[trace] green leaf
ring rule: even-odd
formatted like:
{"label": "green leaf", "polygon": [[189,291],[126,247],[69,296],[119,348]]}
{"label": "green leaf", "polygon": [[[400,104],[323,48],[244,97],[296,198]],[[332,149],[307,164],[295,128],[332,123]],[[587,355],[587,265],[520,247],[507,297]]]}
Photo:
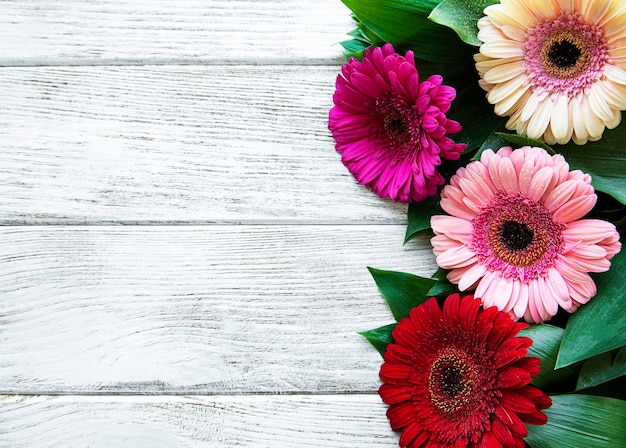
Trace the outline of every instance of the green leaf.
{"label": "green leaf", "polygon": [[366,331],[359,333],[367,339],[378,351],[382,356],[386,349],[388,344],[392,343],[393,341],[392,333],[397,324],[395,323],[374,329]]}
{"label": "green leaf", "polygon": [[430,20],[453,29],[463,41],[471,45],[480,46],[481,42],[477,37],[478,32],[477,21],[484,15],[483,11],[487,6],[500,2],[497,0],[443,0],[432,12],[429,16]]}
{"label": "green leaf", "polygon": [[452,30],[430,21],[427,17],[440,0],[342,0],[344,4],[350,8],[359,21],[372,33],[380,37],[378,44],[385,42],[392,43],[397,50],[404,48],[413,50],[417,58],[438,62],[458,63],[465,60],[472,61],[473,50],[462,42]]}
{"label": "green leaf", "polygon": [[[578,390],[596,386],[603,383],[614,379],[626,374],[626,362],[620,362],[614,357],[612,352],[608,352],[596,356],[585,361],[581,370],[576,388]],[[625,352],[626,348],[622,348],[621,352]]]}
{"label": "green leaf", "polygon": [[376,283],[380,292],[387,302],[396,321],[408,316],[411,309],[423,302],[428,298],[427,293],[437,280],[421,277],[407,273],[374,269],[375,268],[368,268]]}
{"label": "green leaf", "polygon": [[626,447],[626,402],[613,398],[584,395],[572,394],[570,395],[556,395],[551,397],[553,402],[551,407],[543,411],[548,417],[548,422],[544,425],[527,425],[529,434],[525,440],[532,448],[579,448],[583,447],[604,448]]}
{"label": "green leaf", "polygon": [[543,390],[556,387],[561,390],[568,390],[569,386],[573,387],[575,383],[578,373],[578,369],[573,366],[555,370],[556,360],[564,330],[563,329],[552,325],[543,324],[541,325],[533,325],[521,331],[519,335],[531,338],[533,342],[531,347],[528,350],[528,356],[532,356],[539,357],[541,361],[541,372],[538,376],[534,377],[532,383]]}
{"label": "green leaf", "polygon": [[440,268],[430,277],[438,280],[428,292],[427,295],[429,296],[442,297],[446,297],[451,294],[459,293],[457,286],[449,282],[446,277],[448,271]]}
{"label": "green leaf", "polygon": [[419,202],[413,202],[409,204],[407,217],[408,221],[404,242],[405,244],[426,230],[430,230],[430,219],[432,215],[444,213],[439,204],[440,200],[439,194]]}
{"label": "green leaf", "polygon": [[592,184],[596,190],[604,192],[612,196],[623,204],[626,204],[626,160],[626,151],[625,147],[626,137],[626,124],[623,123],[615,129],[605,131],[602,138],[596,142],[589,142],[582,147],[571,143],[564,146],[553,145],[555,151],[562,154],[566,159],[572,169],[578,169],[592,176]]}
{"label": "green leaf", "polygon": [[525,136],[521,136],[516,134],[503,133],[497,132],[496,135],[501,138],[505,141],[519,147],[526,146],[540,147],[546,150],[549,154],[553,155],[556,154],[554,150],[551,147],[544,143],[534,139]]}
{"label": "green leaf", "polygon": [[458,121],[462,125],[462,129],[459,133],[451,135],[454,141],[468,144],[465,152],[469,152],[479,148],[488,137],[496,130],[503,126],[505,119],[497,116],[493,111],[493,107],[486,99],[486,92],[475,82],[459,92],[456,98],[452,103],[451,109],[447,114],[448,118]]}
{"label": "green leaf", "polygon": [[[611,259],[611,267],[609,271],[595,276],[598,293],[590,302],[584,305],[570,317],[566,327],[557,361],[557,367],[562,367],[626,345],[626,313],[623,306],[626,302],[626,289],[624,285],[624,272],[626,272],[626,249],[623,249]],[[618,228],[622,236],[626,234],[626,223],[622,221]]]}
{"label": "green leaf", "polygon": [[492,149],[495,152],[502,147],[508,145],[508,143],[495,133],[491,134],[483,143],[478,150],[474,155],[471,160],[473,161],[480,160],[480,155],[481,157],[482,152],[488,149]]}

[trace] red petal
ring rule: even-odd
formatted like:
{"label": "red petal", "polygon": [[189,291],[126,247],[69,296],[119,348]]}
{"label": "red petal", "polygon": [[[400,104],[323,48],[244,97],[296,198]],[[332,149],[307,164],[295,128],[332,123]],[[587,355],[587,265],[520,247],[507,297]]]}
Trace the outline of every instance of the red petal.
{"label": "red petal", "polygon": [[402,403],[396,404],[389,407],[386,413],[393,431],[398,431],[410,424],[416,422],[416,411],[412,402],[408,401]]}
{"label": "red petal", "polygon": [[519,394],[506,390],[502,392],[502,397],[500,398],[500,402],[503,407],[512,411],[520,413],[529,414],[535,411],[536,407],[534,403],[530,400]]}
{"label": "red petal", "polygon": [[492,431],[501,443],[508,446],[514,446],[515,442],[514,438],[507,426],[500,421],[495,418],[492,422]]}
{"label": "red petal", "polygon": [[445,324],[449,326],[457,324],[460,314],[459,310],[460,300],[460,294],[450,294],[445,300],[443,307],[443,320]]}
{"label": "red petal", "polygon": [[526,427],[520,419],[515,412],[508,411],[500,405],[496,405],[495,416],[509,427],[509,429],[514,436],[519,437],[525,437],[528,435],[528,431]]}
{"label": "red petal", "polygon": [[393,385],[387,384],[382,384],[379,389],[379,394],[384,403],[392,405],[395,404],[412,399],[412,395],[406,387],[398,387]]}
{"label": "red petal", "polygon": [[410,445],[422,432],[422,427],[417,422],[413,422],[406,427],[400,435],[399,444],[402,448]]}
{"label": "red petal", "polygon": [[531,414],[521,414],[520,417],[522,421],[530,424],[537,425],[542,425],[546,423],[547,421],[547,416],[543,413],[538,410]]}
{"label": "red petal", "polygon": [[384,363],[381,367],[379,376],[382,381],[386,383],[397,384],[405,384],[411,373],[411,370],[409,366],[401,364]]}
{"label": "red petal", "polygon": [[517,388],[526,385],[530,383],[532,378],[530,374],[527,370],[520,368],[511,366],[506,368],[502,370],[498,373],[498,387],[506,389]]}
{"label": "red petal", "polygon": [[536,357],[524,357],[516,362],[509,367],[515,367],[523,369],[529,372],[532,377],[539,375],[540,371],[540,359]]}
{"label": "red petal", "polygon": [[412,309],[410,315],[411,321],[418,330],[426,332],[432,331],[440,327],[443,319],[443,315],[435,298],[433,296],[421,305]]}
{"label": "red petal", "polygon": [[502,446],[501,444],[494,434],[490,430],[483,433],[482,437],[476,445],[476,448],[501,448]]}
{"label": "red petal", "polygon": [[393,343],[388,345],[383,357],[386,362],[401,364],[409,364],[411,363],[414,352],[412,348],[407,347],[397,344]]}

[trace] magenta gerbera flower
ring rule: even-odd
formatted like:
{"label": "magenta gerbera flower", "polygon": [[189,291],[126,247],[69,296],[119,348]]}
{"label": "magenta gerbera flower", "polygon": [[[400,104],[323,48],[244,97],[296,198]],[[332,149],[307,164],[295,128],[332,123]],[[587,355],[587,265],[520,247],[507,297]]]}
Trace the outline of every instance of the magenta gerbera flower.
{"label": "magenta gerbera flower", "polygon": [[541,148],[524,147],[513,151],[511,147],[503,147],[496,154],[491,150],[484,151],[479,159],[458,170],[441,193],[441,208],[452,216],[436,215],[430,219],[435,235],[431,240],[438,265],[449,270],[448,279],[462,291],[475,289],[475,295],[483,300],[484,307],[496,306],[514,317],[537,323],[548,320],[557,313],[559,306],[570,313],[596,295],[596,285],[587,272],[603,272],[609,270],[611,258],[620,250],[619,234],[613,224],[599,219],[582,219],[595,205],[597,198],[588,175],[578,170],[571,171],[562,155],[551,156]]}
{"label": "magenta gerbera flower", "polygon": [[442,76],[434,75],[421,83],[412,52],[408,51],[404,57],[396,53],[389,43],[380,48],[366,49],[362,63],[353,58],[342,67],[342,73],[337,77],[336,90],[333,99],[335,105],[329,113],[329,128],[336,142],[336,150],[342,154],[342,161],[359,182],[369,187],[381,197],[387,197],[402,202],[419,201],[436,194],[438,185],[442,185],[445,181],[436,168],[441,162],[441,158],[456,160],[466,145],[456,143],[446,135],[458,132],[462,129],[458,122],[445,118],[456,93],[452,87],[442,85]]}
{"label": "magenta gerbera flower", "polygon": [[399,442],[402,448],[459,447],[480,448],[524,447],[523,439],[529,433],[526,424],[540,425],[548,421],[542,410],[551,406],[551,399],[531,384],[532,377],[539,375],[539,358],[526,356],[532,339],[516,336],[527,324],[513,321],[508,314],[498,311],[494,306],[480,311],[480,300],[455,294],[446,298],[442,311],[434,297],[410,311],[410,317],[401,320],[393,332],[394,343],[389,344],[384,354],[385,362],[380,369],[380,378],[384,383],[378,391],[384,402],[390,405],[387,414],[393,430],[402,431]]}

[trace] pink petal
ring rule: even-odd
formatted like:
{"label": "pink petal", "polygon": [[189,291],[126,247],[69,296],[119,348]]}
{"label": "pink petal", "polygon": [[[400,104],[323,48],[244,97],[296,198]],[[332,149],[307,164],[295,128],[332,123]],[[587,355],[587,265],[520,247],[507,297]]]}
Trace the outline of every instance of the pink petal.
{"label": "pink petal", "polygon": [[597,200],[597,196],[594,194],[592,195],[578,197],[567,202],[553,213],[554,220],[561,223],[569,223],[585,216],[594,206]]}

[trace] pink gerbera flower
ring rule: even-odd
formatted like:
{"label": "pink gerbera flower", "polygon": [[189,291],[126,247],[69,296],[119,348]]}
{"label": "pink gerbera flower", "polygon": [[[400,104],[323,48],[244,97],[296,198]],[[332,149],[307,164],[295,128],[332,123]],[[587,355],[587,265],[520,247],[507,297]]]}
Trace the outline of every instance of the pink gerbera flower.
{"label": "pink gerbera flower", "polygon": [[482,298],[484,306],[496,306],[518,318],[537,323],[548,320],[557,313],[559,306],[571,313],[596,294],[596,287],[588,272],[601,272],[609,270],[611,258],[620,250],[619,234],[612,223],[595,219],[580,219],[592,209],[597,199],[589,176],[578,170],[569,171],[569,166],[561,155],[551,156],[541,148],[524,147],[514,151],[508,146],[495,153],[491,150],[484,151],[480,159],[458,170],[441,193],[441,207],[452,216],[439,215],[431,217],[431,224],[436,236],[431,240],[438,265],[450,271],[447,278],[463,291],[476,288],[475,296]]}
{"label": "pink gerbera flower", "polygon": [[359,182],[368,186],[380,196],[403,202],[419,201],[436,194],[438,185],[442,185],[445,181],[436,168],[441,162],[441,157],[455,161],[467,145],[456,143],[445,135],[458,132],[462,129],[458,122],[445,118],[456,93],[452,87],[442,85],[442,76],[434,75],[421,83],[415,64],[413,52],[409,51],[404,57],[396,53],[389,43],[380,48],[366,49],[362,63],[353,57],[342,69],[342,73],[337,77],[334,105],[329,114],[329,128],[335,138],[337,151],[342,153],[342,161]]}

